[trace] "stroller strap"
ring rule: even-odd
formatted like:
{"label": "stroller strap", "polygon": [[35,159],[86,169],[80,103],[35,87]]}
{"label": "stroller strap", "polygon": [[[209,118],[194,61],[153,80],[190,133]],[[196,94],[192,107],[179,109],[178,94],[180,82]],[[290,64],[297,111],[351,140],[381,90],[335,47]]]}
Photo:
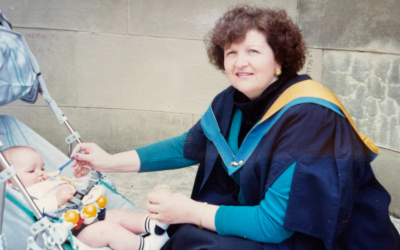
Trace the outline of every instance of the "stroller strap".
{"label": "stroller strap", "polygon": [[7,192],[6,193],[6,198],[16,205],[18,207],[24,212],[31,218],[33,222],[35,222],[37,221],[35,216],[34,213],[15,198],[12,196]]}

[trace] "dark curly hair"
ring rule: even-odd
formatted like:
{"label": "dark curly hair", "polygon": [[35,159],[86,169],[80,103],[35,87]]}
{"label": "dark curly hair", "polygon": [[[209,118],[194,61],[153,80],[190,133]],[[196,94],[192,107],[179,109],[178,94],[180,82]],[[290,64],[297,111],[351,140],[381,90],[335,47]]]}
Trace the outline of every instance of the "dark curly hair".
{"label": "dark curly hair", "polygon": [[213,30],[206,36],[205,41],[210,62],[224,72],[224,48],[232,43],[242,42],[245,38],[246,32],[253,29],[265,34],[267,42],[272,49],[276,61],[282,65],[282,72],[290,74],[298,72],[303,66],[305,62],[305,56],[307,49],[299,29],[287,15],[285,10],[276,11],[269,9],[262,9],[245,5],[240,5],[230,10],[221,17],[217,22]]}

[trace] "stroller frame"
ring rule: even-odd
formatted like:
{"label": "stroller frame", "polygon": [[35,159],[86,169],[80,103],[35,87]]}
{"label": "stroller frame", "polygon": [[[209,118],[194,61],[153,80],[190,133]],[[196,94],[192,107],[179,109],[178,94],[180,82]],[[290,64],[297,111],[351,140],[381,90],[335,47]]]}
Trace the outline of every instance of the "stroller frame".
{"label": "stroller frame", "polygon": [[[53,112],[60,124],[64,123],[71,134],[65,140],[68,145],[68,156],[71,154],[73,142],[82,143],[80,136],[77,131],[75,131],[62,111],[58,106],[56,102],[52,99],[44,82],[38,63],[36,59],[30,50],[23,36],[17,33],[12,31],[12,26],[0,10],[0,27],[4,27],[0,31],[19,35],[21,39],[23,47],[28,54],[29,63],[31,64],[32,70],[36,75],[38,87],[38,91],[43,97],[50,108]],[[16,175],[16,172],[13,166],[12,167],[0,151],[0,163],[4,168],[0,175],[0,236],[2,236],[2,225],[4,212],[6,193],[6,182],[8,179],[12,179],[19,189],[33,211],[37,221],[41,220],[45,223],[39,223],[42,228],[41,231],[45,231],[47,235],[51,236],[49,227],[43,227],[46,225],[50,222],[46,216],[45,218],[26,190],[24,186]],[[36,249],[36,244],[34,241],[32,246],[32,240],[28,240],[28,248]],[[61,244],[55,243],[56,248],[63,250]],[[37,96],[37,92],[35,98],[32,103],[36,102]],[[0,148],[3,144],[0,140]],[[31,228],[31,232],[36,230]]]}
{"label": "stroller frame", "polygon": [[[4,212],[5,201],[6,195],[5,196],[6,188],[6,182],[8,179],[12,179],[19,189],[28,203],[32,210],[37,220],[46,219],[36,205],[24,186],[16,175],[16,171],[13,166],[11,166],[4,156],[2,152],[0,152],[0,162],[4,169],[1,173],[4,177],[0,181],[0,236],[2,233],[2,224]],[[61,114],[62,119],[68,130],[70,131],[71,135],[66,138],[68,145],[68,155],[70,155],[72,147],[72,144],[75,140],[78,144],[82,142],[79,135],[73,128],[68,121],[66,116],[63,114]],[[51,236],[49,228],[44,228],[47,235]],[[56,242],[56,247],[61,250],[64,248]],[[51,109],[52,107],[49,103],[47,97],[45,99]],[[30,239],[28,244],[35,244]],[[0,140],[0,147],[2,146],[2,142]],[[57,105],[58,110],[60,110]],[[53,109],[51,110],[55,113]],[[71,138],[75,138],[74,140]]]}

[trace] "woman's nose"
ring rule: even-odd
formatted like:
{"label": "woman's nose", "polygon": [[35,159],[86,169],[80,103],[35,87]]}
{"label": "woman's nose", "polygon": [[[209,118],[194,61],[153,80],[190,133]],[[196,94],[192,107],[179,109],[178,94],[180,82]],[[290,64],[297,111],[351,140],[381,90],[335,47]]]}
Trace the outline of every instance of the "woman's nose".
{"label": "woman's nose", "polygon": [[241,68],[245,67],[249,65],[249,63],[245,55],[241,54],[238,54],[237,59],[235,63],[235,65],[237,68]]}

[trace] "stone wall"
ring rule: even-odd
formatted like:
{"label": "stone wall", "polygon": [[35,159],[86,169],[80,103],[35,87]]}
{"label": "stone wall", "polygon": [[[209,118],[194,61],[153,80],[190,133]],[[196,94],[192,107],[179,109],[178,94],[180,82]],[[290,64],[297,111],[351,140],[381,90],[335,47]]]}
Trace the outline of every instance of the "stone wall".
{"label": "stone wall", "polygon": [[[50,92],[81,136],[84,141],[94,141],[111,153],[128,150],[180,134],[188,130],[200,118],[214,96],[230,84],[224,74],[214,69],[208,62],[203,41],[204,36],[213,26],[215,21],[230,7],[242,2],[238,0],[199,1],[189,0],[158,1],[154,0],[100,0],[96,1],[2,0],[0,8],[12,23],[15,30],[24,35],[32,51],[38,60]],[[360,1],[350,0],[329,1],[325,0],[253,0],[245,2],[263,7],[284,8],[299,25],[309,48],[306,63],[301,73],[306,73],[335,92],[343,102],[354,119],[360,131],[374,140],[382,149],[382,154],[373,164],[377,177],[392,195],[391,211],[400,215],[400,196],[397,182],[400,178],[400,133],[400,76],[399,72],[400,52],[399,48],[400,38],[398,13],[400,9],[399,1],[383,0],[378,4],[373,0]],[[145,195],[156,183],[169,183],[175,191],[183,192],[189,195],[196,170],[196,166],[185,169],[147,174],[113,174],[119,189],[134,201],[140,209],[144,209]],[[65,138],[68,134],[65,128],[59,124],[42,99],[30,106],[18,101],[0,108],[0,113],[11,115],[21,120],[66,153]]]}

